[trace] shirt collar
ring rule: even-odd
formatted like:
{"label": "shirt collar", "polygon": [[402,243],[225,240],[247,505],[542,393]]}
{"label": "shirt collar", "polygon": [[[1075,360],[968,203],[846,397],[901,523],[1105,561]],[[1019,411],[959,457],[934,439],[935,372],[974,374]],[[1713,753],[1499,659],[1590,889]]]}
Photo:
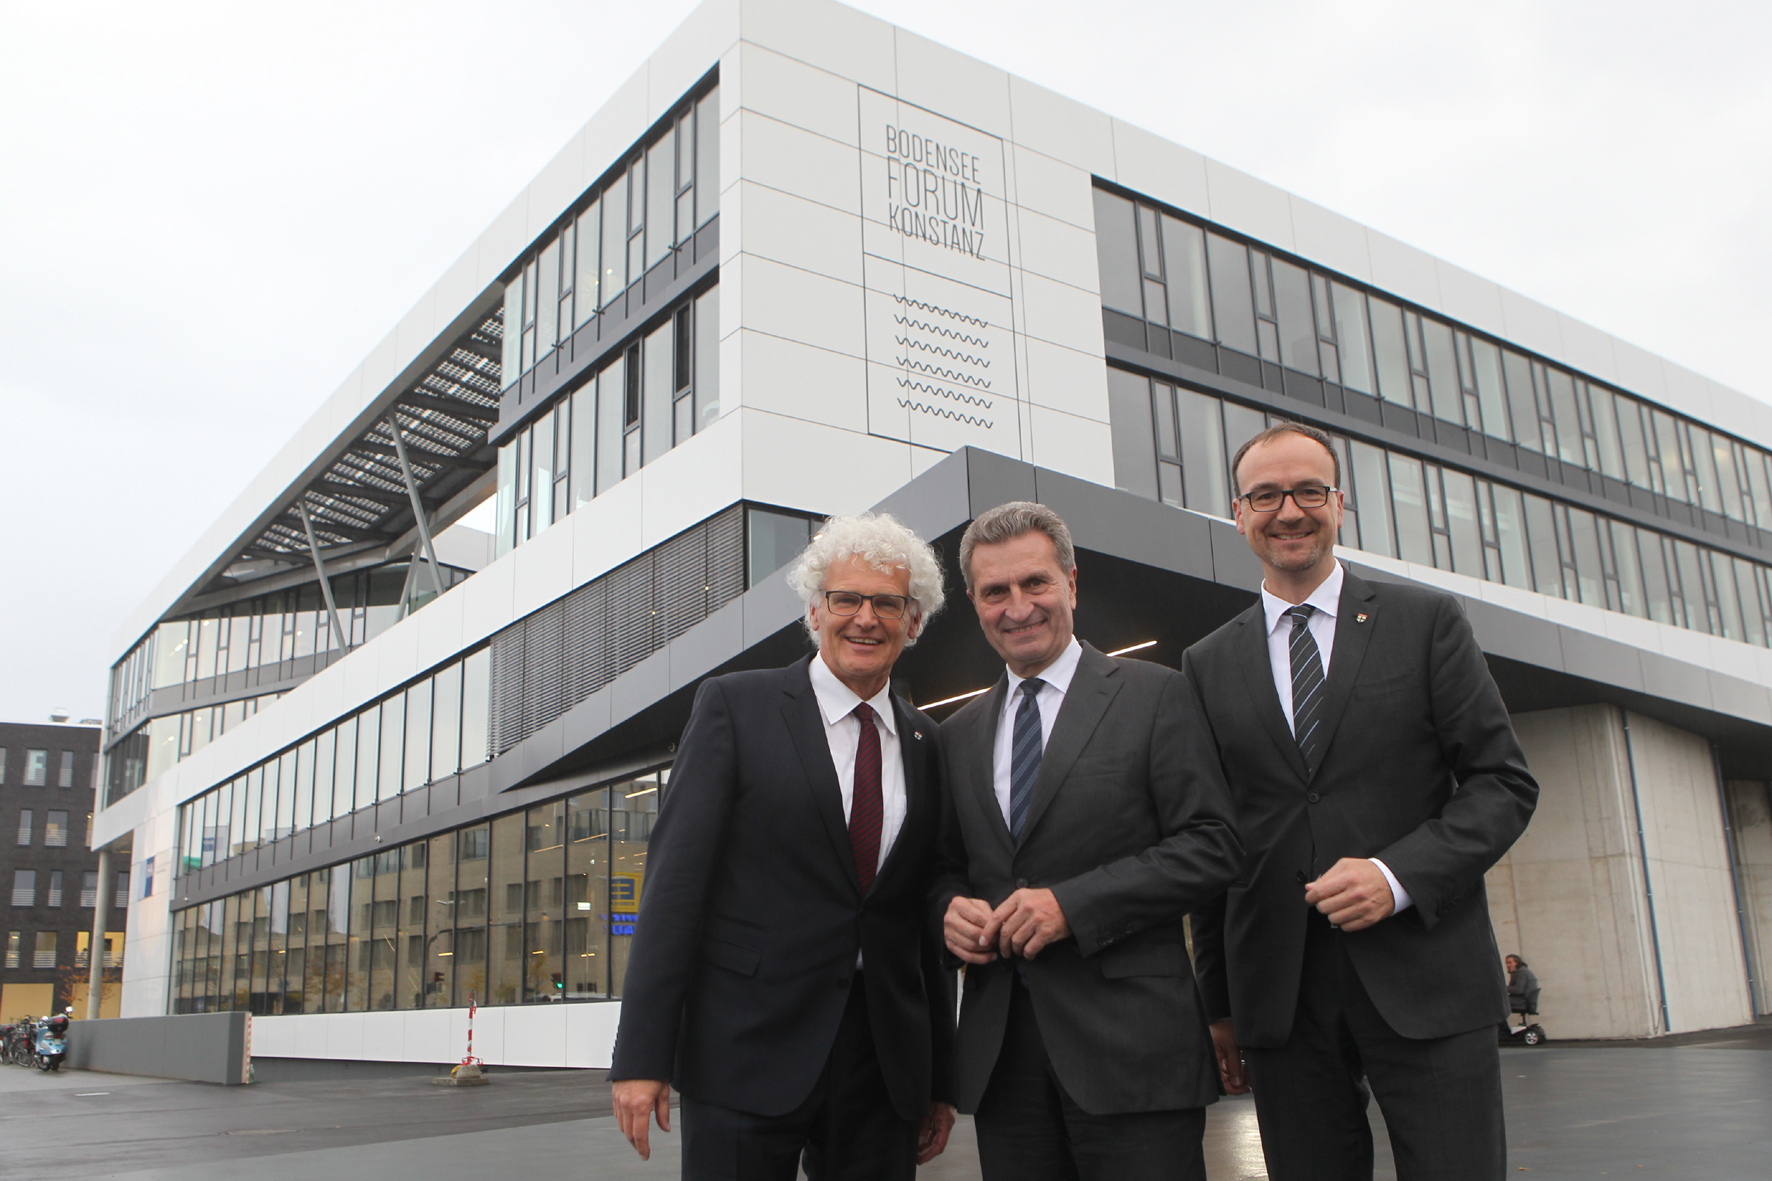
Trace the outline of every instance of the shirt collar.
{"label": "shirt collar", "polygon": [[[1065,694],[1078,666],[1082,652],[1080,642],[1073,636],[1068,645],[1052,664],[1035,676],[1058,691],[1061,695]],[[1006,669],[1008,680],[1008,696],[1013,701],[1022,682],[1030,678],[1021,677]]]}
{"label": "shirt collar", "polygon": [[[810,663],[809,674],[821,714],[827,726],[833,726],[854,711],[863,700],[833,673],[821,655],[815,653]],[[892,705],[890,683],[868,702],[888,734],[896,736],[896,716]]]}
{"label": "shirt collar", "polygon": [[[1340,562],[1336,561],[1333,571],[1306,599],[1305,603],[1333,619],[1337,616],[1344,579],[1344,570]],[[1270,636],[1279,625],[1285,614],[1294,605],[1269,593],[1264,582],[1261,591],[1261,599],[1265,615],[1267,632]]]}

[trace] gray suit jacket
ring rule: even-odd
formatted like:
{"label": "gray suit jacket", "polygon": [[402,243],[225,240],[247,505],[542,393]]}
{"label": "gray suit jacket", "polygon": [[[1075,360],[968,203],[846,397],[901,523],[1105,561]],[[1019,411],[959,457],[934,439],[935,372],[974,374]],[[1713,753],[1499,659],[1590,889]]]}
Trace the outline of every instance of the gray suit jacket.
{"label": "gray suit jacket", "polygon": [[[1232,823],[1234,812],[1197,698],[1174,670],[1145,661],[1111,659],[1087,645],[1049,737],[1020,842],[1013,841],[993,791],[992,751],[1008,678],[944,722],[939,737],[947,792],[940,846],[942,869],[931,898],[937,925],[955,895],[983,898],[994,907],[1020,886],[1052,888],[1074,934],[1024,963],[1025,980],[1052,1065],[1069,1096],[1092,1115],[1203,1107],[1219,1094],[1204,1012],[1186,949],[1182,916],[1221,892],[1241,869],[1241,848]],[[976,1111],[1001,1048],[1016,966],[1002,960],[967,970],[955,1050],[956,1092],[961,1110]]]}

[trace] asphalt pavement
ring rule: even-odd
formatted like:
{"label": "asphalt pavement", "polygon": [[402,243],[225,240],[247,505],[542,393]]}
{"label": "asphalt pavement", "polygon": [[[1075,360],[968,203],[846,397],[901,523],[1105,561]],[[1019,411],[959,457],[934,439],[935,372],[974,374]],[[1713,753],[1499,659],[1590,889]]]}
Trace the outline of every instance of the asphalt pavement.
{"label": "asphalt pavement", "polygon": [[[50,1075],[16,1067],[0,1068],[0,1178],[36,1181],[221,1181],[247,1175],[258,1181],[308,1181],[319,1175],[392,1181],[525,1176],[607,1181],[677,1177],[676,1135],[655,1135],[653,1161],[640,1163],[608,1115],[608,1087],[599,1071],[492,1072],[493,1085],[470,1089],[443,1088],[413,1077],[266,1083],[234,1088],[73,1071]],[[1512,1047],[1502,1050],[1511,1167],[1543,1178],[1679,1177],[1687,1181],[1738,1181],[1772,1174],[1772,1024],[1651,1042]],[[1208,1111],[1207,1170],[1213,1181],[1255,1181],[1265,1178],[1252,1104],[1247,1098],[1223,1101]],[[925,1181],[959,1181],[979,1177],[971,1123],[963,1118],[945,1155],[920,1171]],[[1380,1178],[1393,1178],[1376,1110]]]}

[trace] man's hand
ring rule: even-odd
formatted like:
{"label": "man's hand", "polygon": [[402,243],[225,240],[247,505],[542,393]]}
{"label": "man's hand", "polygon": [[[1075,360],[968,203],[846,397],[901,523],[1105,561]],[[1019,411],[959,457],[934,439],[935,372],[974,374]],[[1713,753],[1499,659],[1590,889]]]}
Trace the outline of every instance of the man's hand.
{"label": "man's hand", "polygon": [[938,1101],[932,1103],[927,1114],[922,1122],[919,1130],[917,1164],[925,1164],[944,1151],[956,1119],[955,1108],[949,1104]]}
{"label": "man's hand", "polygon": [[632,1079],[613,1083],[612,1102],[614,1114],[623,1133],[634,1147],[643,1161],[650,1159],[649,1122],[655,1114],[660,1130],[670,1132],[670,1087],[667,1081]]}
{"label": "man's hand", "polygon": [[1016,956],[1032,960],[1049,944],[1069,937],[1071,932],[1066,918],[1051,889],[1022,888],[1015,891],[992,912],[982,934],[996,941],[1000,953],[1005,957]]}
{"label": "man's hand", "polygon": [[1305,900],[1328,918],[1332,925],[1349,932],[1365,929],[1390,916],[1395,910],[1395,899],[1382,871],[1370,860],[1362,858],[1342,858],[1326,873],[1306,886]]}
{"label": "man's hand", "polygon": [[994,931],[987,937],[984,932],[992,918],[992,910],[984,900],[956,896],[950,902],[943,924],[945,945],[950,952],[965,963],[975,965],[989,964],[998,957],[993,945],[996,936]]}
{"label": "man's hand", "polygon": [[1231,1020],[1223,1019],[1212,1023],[1210,1029],[1220,1075],[1227,1094],[1237,1095],[1248,1093],[1250,1088],[1240,1051],[1236,1044]]}

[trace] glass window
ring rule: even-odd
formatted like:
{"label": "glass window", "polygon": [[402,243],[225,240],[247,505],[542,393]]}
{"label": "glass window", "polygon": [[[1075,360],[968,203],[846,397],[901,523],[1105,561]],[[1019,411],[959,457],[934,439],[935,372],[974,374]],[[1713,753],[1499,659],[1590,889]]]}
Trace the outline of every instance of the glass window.
{"label": "glass window", "polygon": [[1252,293],[1250,286],[1248,252],[1242,244],[1215,234],[1207,233],[1207,250],[1210,269],[1213,316],[1219,344],[1253,356],[1257,352]]}
{"label": "glass window", "polygon": [[528,810],[526,825],[526,873],[524,925],[523,992],[524,1002],[551,1002],[564,1000],[565,988],[564,941],[566,801],[555,801]]}
{"label": "glass window", "polygon": [[557,331],[558,322],[556,309],[560,288],[560,248],[557,239],[544,247],[539,255],[537,273],[537,309],[535,318],[537,326],[537,360],[546,355],[556,346],[558,338]]}
{"label": "glass window", "polygon": [[694,410],[697,431],[705,429],[720,416],[719,382],[719,290],[717,286],[697,298],[695,308]]}
{"label": "glass window", "polygon": [[432,701],[432,681],[424,680],[410,687],[405,694],[405,720],[406,746],[401,790],[413,791],[431,780],[429,763],[432,741],[431,725]]}
{"label": "glass window", "polygon": [[1148,205],[1138,205],[1135,210],[1143,272],[1142,286],[1144,318],[1156,324],[1167,324],[1168,312],[1163,282],[1162,257],[1158,233],[1158,213]]}
{"label": "glass window", "polygon": [[544,413],[536,421],[530,432],[531,443],[528,449],[531,466],[529,505],[529,528],[526,532],[527,537],[537,534],[552,524],[552,491],[554,470],[554,415]]}
{"label": "glass window", "polygon": [[395,955],[393,997],[394,1007],[401,1009],[424,1008],[427,976],[427,918],[430,910],[427,892],[427,863],[428,843],[421,841],[403,846],[398,852],[398,879],[396,924],[393,936]]}
{"label": "glass window", "polygon": [[811,524],[806,518],[752,508],[747,511],[747,586],[757,586],[783,568],[801,552],[810,540]]}
{"label": "glass window", "polygon": [[65,810],[51,810],[47,812],[44,834],[45,838],[45,847],[68,847],[69,813]]}
{"label": "glass window", "polygon": [[335,728],[336,740],[333,787],[333,814],[335,818],[347,816],[357,808],[355,782],[358,766],[359,718],[352,717],[346,719]]}
{"label": "glass window", "polygon": [[[336,772],[335,757],[338,729],[334,727],[322,732],[315,740],[313,749],[314,755],[312,771],[313,795],[311,825],[316,827],[330,822],[334,814],[334,784]],[[304,771],[304,780],[309,777]]]}
{"label": "glass window", "polygon": [[1158,494],[1153,459],[1155,445],[1150,409],[1150,382],[1147,378],[1110,367],[1107,372],[1111,439],[1115,487],[1149,499],[1156,499]]}
{"label": "glass window", "polygon": [[393,849],[373,856],[375,873],[371,887],[369,965],[370,976],[368,1006],[372,1011],[385,1011],[395,1009],[396,957],[401,902],[399,874],[400,849]]}
{"label": "glass window", "polygon": [[63,901],[63,890],[64,870],[53,870],[49,872],[46,906],[52,908],[61,908]]}
{"label": "glass window", "polygon": [[1679,594],[1684,603],[1687,627],[1702,631],[1711,631],[1709,613],[1706,607],[1703,580],[1699,566],[1699,549],[1691,543],[1676,539],[1668,539],[1672,550],[1673,566],[1678,572]]}
{"label": "glass window", "polygon": [[612,835],[610,914],[611,995],[621,995],[628,953],[642,895],[646,853],[661,788],[665,785],[667,772],[662,771],[654,775],[644,776],[612,789],[611,831]]}
{"label": "glass window", "polygon": [[73,786],[74,770],[74,751],[61,751],[58,773],[58,787],[69,788]]}
{"label": "glass window", "polygon": [[693,187],[695,160],[695,138],[696,132],[694,112],[693,108],[676,121],[676,154],[675,240],[679,244],[684,243],[693,235],[695,228],[695,196]]}
{"label": "glass window", "polygon": [[582,325],[592,317],[599,307],[601,244],[600,201],[594,201],[577,218],[575,236],[577,247],[576,270],[574,281],[576,302],[576,324]]}
{"label": "glass window", "polygon": [[378,797],[378,776],[381,759],[380,745],[381,711],[379,706],[373,706],[357,714],[357,761],[353,810],[364,809],[375,803]]}
{"label": "glass window", "polygon": [[667,321],[646,337],[642,368],[643,382],[642,463],[650,463],[670,449],[673,443],[671,405],[673,366],[673,336],[674,320]]}
{"label": "glass window", "polygon": [[[1359,548],[1387,556],[1395,556],[1389,499],[1389,482],[1386,455],[1380,448],[1354,441],[1351,446],[1352,500],[1357,508],[1359,528]],[[1341,296],[1336,294],[1337,308],[1339,313]]]}
{"label": "glass window", "polygon": [[1098,268],[1103,306],[1136,317],[1142,317],[1142,298],[1133,202],[1098,188],[1093,190]]}
{"label": "glass window", "polygon": [[1512,435],[1509,425],[1505,385],[1502,374],[1500,349],[1491,342],[1473,337],[1470,342],[1473,374],[1482,416],[1482,429],[1487,435],[1506,440],[1511,439]]}
{"label": "glass window", "polygon": [[1590,385],[1589,391],[1595,438],[1598,446],[1600,469],[1604,475],[1623,481],[1626,477],[1622,437],[1618,428],[1618,417],[1613,392],[1602,387]]}
{"label": "glass window", "polygon": [[648,150],[647,222],[650,228],[646,253],[646,267],[650,269],[666,258],[674,244],[675,166],[675,128],[671,127]]}
{"label": "glass window", "polygon": [[1593,514],[1571,507],[1568,511],[1570,537],[1572,542],[1572,555],[1576,569],[1579,600],[1585,604],[1605,608],[1607,604],[1603,581],[1603,573],[1595,518]]}
{"label": "glass window", "polygon": [[349,879],[349,902],[345,908],[348,919],[345,961],[347,972],[344,984],[343,1011],[362,1012],[369,1008],[373,946],[372,922],[374,913],[374,855],[334,868],[335,889],[344,883],[335,879]]}
{"label": "glass window", "polygon": [[1484,579],[1485,571],[1482,538],[1478,522],[1475,486],[1472,476],[1446,468],[1442,474],[1445,495],[1447,526],[1452,552],[1454,571]]}
{"label": "glass window", "polygon": [[571,395],[570,483],[574,510],[592,500],[597,492],[595,477],[596,386],[594,378]]}
{"label": "glass window", "polygon": [[20,967],[22,933],[16,930],[7,932],[7,937],[4,958],[4,967],[8,969],[16,969]]}
{"label": "glass window", "polygon": [[25,786],[42,786],[46,784],[48,768],[48,751],[39,749],[27,749],[25,771],[23,782]]}
{"label": "glass window", "polygon": [[458,661],[437,673],[433,679],[430,769],[430,778],[436,779],[455,774],[460,766],[462,663]]}
{"label": "glass window", "polygon": [[597,379],[597,447],[597,491],[600,495],[624,479],[623,462],[625,408],[625,356],[618,356],[612,364],[601,371]]}
{"label": "glass window", "polygon": [[33,825],[34,815],[32,809],[20,809],[16,844],[22,847],[31,845],[33,837]]}
{"label": "glass window", "polygon": [[1309,277],[1304,269],[1276,258],[1272,260],[1273,292],[1280,339],[1282,365],[1313,376],[1320,376],[1317,346],[1317,334],[1313,317]]}
{"label": "glass window", "polygon": [[1501,557],[1502,580],[1508,585],[1530,590],[1533,586],[1520,493],[1517,489],[1498,484],[1492,487],[1498,549]]}
{"label": "glass window", "polygon": [[264,789],[265,767],[251,769],[244,778],[244,789],[242,793],[240,781],[236,781],[236,813],[239,820],[238,831],[239,843],[236,851],[244,852],[258,847],[262,835],[261,817]]}
{"label": "glass window", "polygon": [[519,1002],[524,973],[523,919],[524,913],[524,815],[518,812],[492,821],[492,855],[488,898],[489,912],[489,958],[486,1002],[494,1004],[513,1004]]}
{"label": "glass window", "polygon": [[1744,447],[1742,456],[1747,477],[1755,523],[1763,530],[1772,530],[1772,497],[1768,491],[1766,455],[1756,448]]}
{"label": "glass window", "polygon": [[33,957],[32,964],[33,969],[54,969],[57,965],[57,931],[37,931],[34,937]]}
{"label": "glass window", "polygon": [[422,1008],[448,1007],[453,1004],[454,952],[454,932],[456,835],[453,831],[432,836],[429,842],[426,898],[424,902],[428,933],[425,949]]}
{"label": "glass window", "polygon": [[1186,507],[1196,511],[1223,518],[1231,517],[1231,484],[1226,461],[1227,444],[1220,400],[1185,389],[1177,389],[1177,424],[1180,435],[1182,469]]}
{"label": "glass window", "polygon": [[[1743,559],[1735,558],[1731,562],[1744,624],[1745,641],[1760,646],[1767,646],[1767,634],[1762,603],[1754,566]],[[1719,555],[1719,561],[1728,560]]]}
{"label": "glass window", "polygon": [[1651,490],[1654,486],[1649,473],[1649,463],[1639,406],[1635,399],[1617,395],[1614,400],[1620,446],[1627,480],[1639,487]]}
{"label": "glass window", "polygon": [[454,895],[453,968],[455,976],[455,1003],[461,1006],[472,1002],[492,1003],[487,986],[487,936],[490,834],[489,826],[483,824],[458,832],[456,890]]}
{"label": "glass window", "polygon": [[1398,558],[1428,566],[1433,565],[1433,553],[1422,472],[1421,461],[1392,452],[1388,457],[1398,545]]}
{"label": "glass window", "polygon": [[564,914],[566,918],[565,968],[567,1000],[608,995],[607,965],[609,844],[607,788],[568,800],[568,834]]}
{"label": "glass window", "polygon": [[1557,452],[1563,462],[1583,467],[1587,466],[1581,443],[1580,425],[1575,403],[1574,383],[1570,374],[1553,367],[1545,367],[1546,386],[1556,426]]}
{"label": "glass window", "polygon": [[515,539],[517,464],[517,444],[513,442],[499,448],[495,506],[496,554],[501,557],[513,548]]}
{"label": "glass window", "polygon": [[1375,369],[1378,380],[1378,396],[1407,407],[1414,405],[1407,352],[1404,342],[1402,312],[1396,305],[1373,296],[1368,299],[1370,310]]}
{"label": "glass window", "polygon": [[36,891],[36,871],[32,870],[15,869],[13,878],[12,905],[16,907],[21,906],[27,907],[35,905]]}
{"label": "glass window", "polygon": [[608,306],[625,292],[627,285],[628,189],[627,173],[616,174],[600,197],[603,210],[603,234],[601,251],[602,273],[601,296],[602,306]]}
{"label": "glass window", "polygon": [[392,799],[402,791],[402,760],[405,738],[405,695],[398,694],[384,701],[380,707],[380,759],[376,797],[377,801]]}
{"label": "glass window", "polygon": [[490,716],[490,648],[482,648],[463,659],[462,722],[462,767],[467,768],[476,766],[490,758],[488,735]]}
{"label": "glass window", "polygon": [[1724,638],[1739,641],[1744,639],[1741,604],[1737,596],[1732,559],[1728,555],[1701,549],[1701,560],[1708,560]]}
{"label": "glass window", "polygon": [[720,184],[719,155],[719,110],[718,87],[698,101],[696,111],[697,133],[697,156],[695,184],[698,226],[705,223],[717,213]]}
{"label": "glass window", "polygon": [[1446,422],[1462,425],[1464,421],[1460,383],[1453,345],[1452,330],[1448,325],[1426,317],[1420,317],[1427,370],[1429,377],[1434,416]]}
{"label": "glass window", "polygon": [[1697,491],[1690,486],[1685,470],[1677,428],[1678,422],[1660,409],[1651,411],[1654,424],[1656,450],[1660,460],[1665,494],[1677,500],[1693,502]]}
{"label": "glass window", "polygon": [[1165,503],[1179,507],[1185,505],[1175,421],[1174,387],[1153,381],[1151,395],[1155,426],[1156,452],[1158,460],[1158,488],[1160,499]]}
{"label": "glass window", "polygon": [[1647,617],[1647,608],[1636,544],[1636,530],[1618,521],[1601,520],[1602,528],[1609,529],[1617,575],[1621,611],[1640,617]]}
{"label": "glass window", "polygon": [[1357,290],[1334,282],[1331,286],[1336,338],[1338,343],[1342,385],[1367,395],[1374,393],[1371,359],[1366,321],[1365,296]]}
{"label": "glass window", "polygon": [[1557,533],[1550,500],[1529,494],[1522,494],[1526,531],[1533,570],[1535,588],[1541,593],[1565,598],[1557,540]]}
{"label": "glass window", "polygon": [[1692,466],[1698,481],[1699,504],[1706,510],[1717,513],[1724,511],[1721,493],[1721,486],[1714,460],[1715,456],[1713,437],[1707,430],[1687,423]]}
{"label": "glass window", "polygon": [[1716,469],[1718,493],[1722,503],[1722,512],[1733,519],[1746,520],[1741,497],[1741,480],[1735,465],[1736,448],[1732,441],[1719,434],[1711,433],[1711,440]]}
{"label": "glass window", "polygon": [[1205,254],[1204,232],[1198,227],[1165,215],[1162,220],[1163,243],[1167,273],[1167,291],[1170,328],[1204,340],[1212,340],[1210,301]]}

